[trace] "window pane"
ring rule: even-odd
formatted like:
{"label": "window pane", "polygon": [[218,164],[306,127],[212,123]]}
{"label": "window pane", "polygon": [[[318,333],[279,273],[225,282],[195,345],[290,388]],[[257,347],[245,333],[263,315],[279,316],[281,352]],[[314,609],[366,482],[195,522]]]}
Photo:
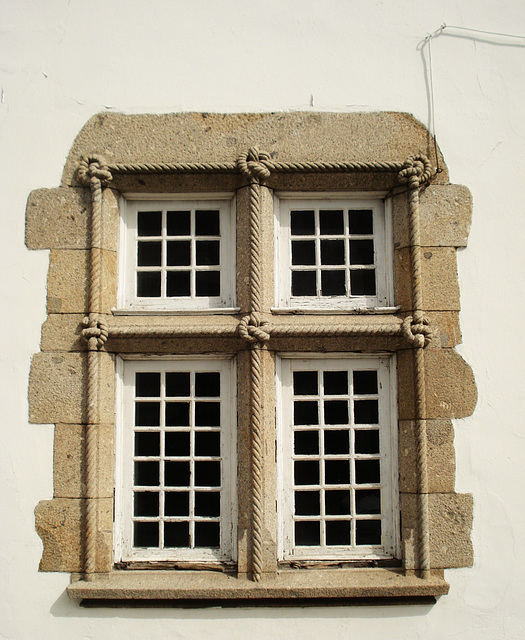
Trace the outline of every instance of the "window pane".
{"label": "window pane", "polygon": [[159,486],[159,463],[151,461],[139,461],[134,463],[134,484],[137,486]]}
{"label": "window pane", "polygon": [[195,432],[195,456],[214,456],[219,457],[221,453],[220,432],[205,432]]}
{"label": "window pane", "polygon": [[135,374],[135,379],[136,397],[160,397],[160,373],[146,373],[143,372]]}
{"label": "window pane", "polygon": [[296,455],[314,455],[319,454],[319,433],[316,429],[312,431],[296,431],[294,435],[294,450]]}
{"label": "window pane", "polygon": [[195,493],[195,515],[202,517],[216,517],[220,516],[220,492],[205,492],[199,491]]}
{"label": "window pane", "polygon": [[381,545],[381,520],[356,520],[356,545]]}
{"label": "window pane", "polygon": [[305,521],[301,522],[295,522],[295,544],[298,546],[318,546],[320,543],[320,523],[317,521]]}
{"label": "window pane", "polygon": [[313,210],[296,210],[291,212],[291,235],[315,235],[315,215]]}
{"label": "window pane", "polygon": [[324,296],[346,295],[345,272],[346,271],[340,270],[321,271],[321,295]]}
{"label": "window pane", "polygon": [[190,426],[190,404],[187,402],[167,402],[165,409],[165,422],[166,426]]}
{"label": "window pane", "polygon": [[348,424],[348,401],[335,400],[333,401],[324,401],[324,418],[325,424]]}
{"label": "window pane", "polygon": [[167,236],[188,236],[191,232],[191,211],[167,211]]}
{"label": "window pane", "polygon": [[156,402],[135,402],[135,426],[159,426],[160,422],[160,403]]}
{"label": "window pane", "polygon": [[376,295],[375,269],[362,269],[360,270],[350,270],[350,279],[351,295],[367,295],[372,296]]}
{"label": "window pane", "polygon": [[353,375],[354,393],[363,395],[372,394],[377,394],[378,390],[377,379],[377,371],[354,371]]}
{"label": "window pane", "polygon": [[159,492],[135,492],[134,497],[134,516],[144,516],[155,517],[159,515]]}
{"label": "window pane", "polygon": [[354,420],[355,424],[377,424],[379,420],[378,400],[356,400],[354,403]]}
{"label": "window pane", "polygon": [[322,210],[319,212],[320,228],[320,233],[323,235],[329,235],[344,234],[344,227],[343,210]]}
{"label": "window pane", "polygon": [[325,492],[325,501],[326,513],[329,515],[343,515],[350,514],[350,490],[329,490]]}
{"label": "window pane", "polygon": [[315,241],[300,241],[294,240],[292,243],[292,265],[315,265],[316,263]]}
{"label": "window pane", "polygon": [[371,234],[373,233],[373,212],[370,210],[349,210],[349,233],[358,235]]}
{"label": "window pane", "polygon": [[355,465],[356,483],[361,484],[380,483],[380,465],[379,460],[356,460]]}
{"label": "window pane", "polygon": [[294,401],[294,425],[313,425],[318,424],[318,405],[317,401]]}
{"label": "window pane", "polygon": [[217,487],[221,485],[221,463],[218,461],[210,461],[200,462],[195,462],[195,485],[203,487],[207,486],[212,487]]}
{"label": "window pane", "polygon": [[157,522],[135,522],[134,527],[133,546],[141,548],[148,547],[158,547],[159,543],[159,526]]}
{"label": "window pane", "polygon": [[189,516],[189,492],[185,491],[171,491],[165,493],[165,503],[164,512],[166,516]]}
{"label": "window pane", "polygon": [[160,236],[162,232],[162,212],[158,211],[152,212],[141,212],[139,211],[137,215],[138,231],[138,236],[144,237],[145,236]]}
{"label": "window pane", "polygon": [[161,293],[161,273],[156,271],[151,272],[137,272],[137,297],[160,297]]}
{"label": "window pane", "polygon": [[196,279],[196,297],[215,297],[220,296],[220,271],[197,271],[195,275]]}
{"label": "window pane", "polygon": [[190,432],[187,431],[177,432],[169,432],[165,433],[165,455],[171,457],[181,457],[190,455]]}
{"label": "window pane", "polygon": [[348,460],[325,460],[325,482],[328,484],[346,484],[350,482],[350,464]]}
{"label": "window pane", "polygon": [[317,485],[319,482],[319,461],[295,461],[294,466],[295,485]]}
{"label": "window pane", "polygon": [[326,521],[326,544],[330,546],[345,546],[350,544],[350,521]]}
{"label": "window pane", "polygon": [[350,240],[350,264],[355,265],[367,265],[374,264],[374,247],[373,240]]}
{"label": "window pane", "polygon": [[220,236],[219,214],[219,210],[197,210],[195,213],[195,232],[197,236]]}
{"label": "window pane", "polygon": [[366,490],[356,490],[355,494],[356,514],[380,514],[381,510],[380,489]]}
{"label": "window pane", "polygon": [[135,432],[135,456],[160,456],[160,432]]}
{"label": "window pane", "polygon": [[320,491],[297,491],[295,494],[295,515],[320,515]]}
{"label": "window pane", "polygon": [[220,265],[220,245],[219,241],[196,241],[196,265]]}
{"label": "window pane", "polygon": [[180,462],[168,461],[164,463],[165,485],[168,486],[180,486],[184,487],[189,485],[190,481],[190,462]]}
{"label": "window pane", "polygon": [[174,548],[172,547],[186,548],[190,546],[189,530],[189,522],[164,522],[164,546],[167,547]]}
{"label": "window pane", "polygon": [[197,372],[195,375],[195,395],[198,397],[218,397],[220,394],[220,372]]}
{"label": "window pane", "polygon": [[191,291],[190,278],[190,271],[167,271],[167,297],[185,297],[190,296]]}
{"label": "window pane", "polygon": [[171,397],[188,397],[190,394],[190,372],[166,372],[166,396]]}
{"label": "window pane", "polygon": [[318,375],[317,371],[295,371],[293,374],[293,391],[295,395],[316,395],[318,392]]}
{"label": "window pane", "polygon": [[292,296],[315,296],[317,292],[316,289],[316,271],[292,271]]}
{"label": "window pane", "polygon": [[187,266],[191,264],[191,241],[167,241],[167,266]]}
{"label": "window pane", "polygon": [[349,453],[349,430],[324,430],[324,442],[325,454],[345,454]]}
{"label": "window pane", "polygon": [[195,402],[195,426],[220,426],[220,402]]}
{"label": "window pane", "polygon": [[345,244],[343,240],[321,240],[321,265],[345,265]]}
{"label": "window pane", "polygon": [[195,522],[195,547],[218,547],[220,543],[220,526],[218,522]]}
{"label": "window pane", "polygon": [[138,242],[137,261],[137,266],[161,266],[162,262],[161,258],[162,250],[162,242]]}
{"label": "window pane", "polygon": [[355,452],[357,453],[370,454],[379,453],[379,431],[374,429],[375,430],[355,430]]}
{"label": "window pane", "polygon": [[323,371],[323,377],[324,395],[348,395],[348,371]]}

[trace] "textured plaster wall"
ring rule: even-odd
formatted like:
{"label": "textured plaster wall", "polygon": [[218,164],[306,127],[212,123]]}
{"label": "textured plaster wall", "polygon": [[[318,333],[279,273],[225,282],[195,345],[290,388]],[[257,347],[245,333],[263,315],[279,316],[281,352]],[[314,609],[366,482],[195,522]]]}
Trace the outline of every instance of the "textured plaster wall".
{"label": "textured plaster wall", "polygon": [[0,638],[14,640],[39,637],[130,640],[147,637],[193,638],[302,637],[417,639],[525,638],[524,585],[522,580],[524,523],[523,462],[525,455],[525,430],[523,418],[523,284],[525,125],[525,40],[451,32],[432,41],[437,136],[453,182],[466,185],[473,194],[474,212],[468,248],[458,254],[464,344],[457,348],[474,369],[479,395],[478,407],[471,418],[455,421],[457,490],[474,494],[474,568],[447,571],[451,592],[434,606],[239,610],[138,610],[80,609],[64,595],[68,575],[36,573],[42,546],[34,528],[33,510],[38,501],[52,494],[53,426],[28,425],[27,386],[30,356],[39,350],[40,327],[45,317],[45,288],[48,254],[28,251],[23,245],[25,201],[32,188],[58,186],[66,156],[77,132],[92,114],[108,109],[128,112],[308,110],[408,110],[427,125],[429,108],[425,69],[418,42],[441,23],[525,35],[525,5],[517,0],[462,2],[451,1],[290,0],[255,3],[224,1],[60,0],[0,2],[0,135],[2,140],[0,205],[3,245],[1,260],[0,404],[2,408],[0,472],[2,526],[0,530]]}

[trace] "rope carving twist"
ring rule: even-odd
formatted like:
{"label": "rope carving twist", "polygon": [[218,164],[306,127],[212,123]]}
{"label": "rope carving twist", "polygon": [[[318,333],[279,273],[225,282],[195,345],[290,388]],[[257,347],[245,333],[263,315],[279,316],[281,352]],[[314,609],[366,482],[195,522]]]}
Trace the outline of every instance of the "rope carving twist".
{"label": "rope carving twist", "polygon": [[241,338],[251,343],[264,343],[270,340],[270,322],[261,320],[260,314],[256,312],[252,312],[252,313],[243,317],[240,321],[238,327],[238,331]]}
{"label": "rope carving twist", "polygon": [[104,186],[107,186],[112,179],[112,174],[104,158],[101,155],[93,154],[88,156],[84,156],[80,159],[77,170],[77,179],[84,185],[89,186],[98,181],[100,183]]}
{"label": "rope carving twist", "polygon": [[432,338],[432,330],[429,326],[429,322],[427,318],[423,318],[420,323],[415,323],[413,317],[409,316],[403,320],[403,322],[401,326],[402,334],[406,339],[409,342],[413,344],[414,348],[424,348],[429,344]]}
{"label": "rope carving twist", "polygon": [[103,320],[99,319],[91,319],[87,317],[83,319],[83,324],[87,327],[80,332],[82,336],[89,344],[89,340],[96,339],[96,345],[98,349],[102,349],[107,341],[109,334],[109,328]]}
{"label": "rope carving twist", "polygon": [[425,156],[419,154],[417,155],[413,155],[408,157],[398,175],[399,182],[406,183],[417,180],[417,186],[429,181],[432,173],[432,167],[429,159]]}
{"label": "rope carving twist", "polygon": [[270,158],[269,154],[259,151],[257,147],[252,147],[246,152],[241,153],[237,160],[237,167],[240,172],[249,179],[251,183],[256,182],[259,184],[270,177],[270,171],[268,167]]}

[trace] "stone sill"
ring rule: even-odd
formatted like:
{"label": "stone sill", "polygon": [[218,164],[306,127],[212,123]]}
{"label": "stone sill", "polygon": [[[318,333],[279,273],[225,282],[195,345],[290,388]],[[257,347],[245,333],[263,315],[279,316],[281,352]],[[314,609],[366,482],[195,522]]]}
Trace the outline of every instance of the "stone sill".
{"label": "stone sill", "polygon": [[302,600],[301,604],[308,603],[315,604],[315,600],[338,601],[360,599],[402,599],[405,603],[411,599],[431,598],[449,593],[449,584],[444,580],[442,571],[434,571],[428,579],[421,579],[414,575],[405,575],[403,570],[354,568],[330,570],[283,570],[276,574],[264,574],[260,583],[252,582],[245,574],[231,575],[213,572],[179,571],[116,571],[106,574],[95,574],[90,582],[81,580],[78,574],[72,578],[72,582],[67,589],[68,596],[74,600],[107,602],[122,601],[167,601],[172,600],[194,602],[207,600],[217,602],[236,601],[240,606],[247,603],[293,600]]}

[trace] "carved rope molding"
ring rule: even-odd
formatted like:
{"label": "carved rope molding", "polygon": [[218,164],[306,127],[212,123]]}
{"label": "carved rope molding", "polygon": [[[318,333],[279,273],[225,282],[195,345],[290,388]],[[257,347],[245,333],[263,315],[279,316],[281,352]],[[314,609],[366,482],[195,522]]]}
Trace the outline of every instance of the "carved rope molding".
{"label": "carved rope molding", "polygon": [[[430,572],[426,414],[424,349],[431,340],[431,330],[423,312],[421,272],[419,197],[421,185],[429,182],[432,171],[430,161],[422,155],[411,156],[404,162],[310,162],[290,163],[273,161],[268,154],[253,147],[241,154],[235,163],[163,163],[107,164],[102,156],[95,154],[81,158],[77,171],[79,182],[90,187],[92,205],[90,251],[89,313],[82,334],[88,345],[86,445],[86,528],[84,546],[84,580],[91,581],[95,571],[97,518],[95,485],[97,475],[96,428],[98,417],[99,353],[108,338],[237,335],[250,345],[250,394],[252,501],[251,571],[253,581],[260,581],[263,567],[262,548],[263,435],[262,420],[263,413],[261,351],[272,337],[294,336],[353,335],[401,336],[413,346],[416,408],[418,508],[418,568],[421,579],[429,578]],[[165,328],[108,328],[100,318],[101,268],[102,188],[108,185],[114,173],[232,173],[239,172],[248,179],[250,188],[250,312],[240,320],[237,329]],[[309,327],[287,328],[272,328],[261,312],[261,187],[273,172],[290,173],[300,172],[309,173],[397,173],[399,182],[408,186],[412,296],[414,316],[406,318],[398,324],[323,327],[313,324]]]}

